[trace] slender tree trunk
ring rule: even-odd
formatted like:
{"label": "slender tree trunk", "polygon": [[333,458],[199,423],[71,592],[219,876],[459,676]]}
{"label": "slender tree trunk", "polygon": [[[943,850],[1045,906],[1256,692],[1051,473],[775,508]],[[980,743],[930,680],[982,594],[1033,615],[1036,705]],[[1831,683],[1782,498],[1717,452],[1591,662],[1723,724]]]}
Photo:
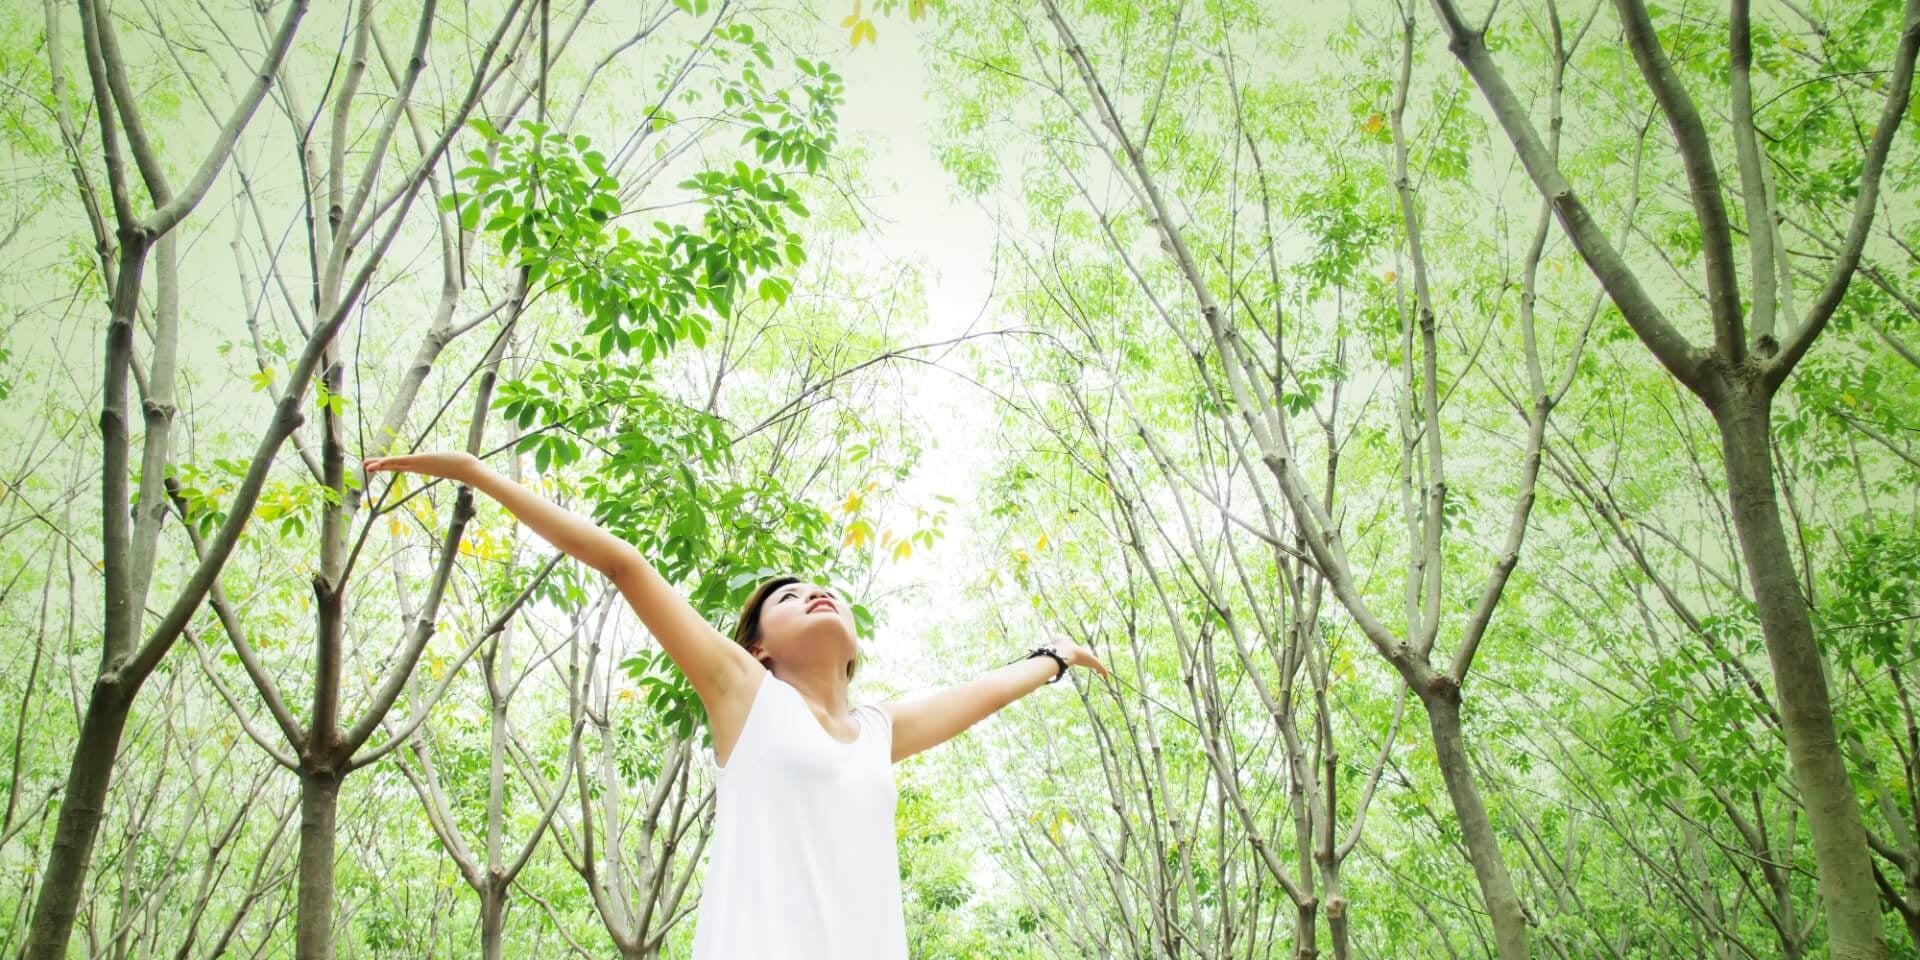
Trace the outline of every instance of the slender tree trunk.
{"label": "slender tree trunk", "polygon": [[296,956],[301,960],[331,960],[333,953],[332,934],[336,821],[340,781],[332,772],[308,772],[301,773],[301,812],[296,933]]}
{"label": "slender tree trunk", "polygon": [[1349,933],[1347,915],[1348,904],[1339,874],[1339,863],[1335,862],[1328,865],[1323,872],[1326,900],[1326,916],[1334,960],[1347,960],[1350,956]]}
{"label": "slender tree trunk", "polygon": [[1438,763],[1461,828],[1468,855],[1492,921],[1499,960],[1529,960],[1526,919],[1500,851],[1494,831],[1474,779],[1461,732],[1459,689],[1440,679],[1440,690],[1420,689],[1419,694],[1428,714]]}
{"label": "slender tree trunk", "polygon": [[1749,577],[1772,670],[1793,774],[1808,816],[1818,874],[1818,888],[1827,913],[1830,956],[1836,960],[1879,960],[1885,956],[1876,888],[1862,820],[1837,737],[1824,663],[1813,633],[1808,607],[1794,568],[1773,481],[1770,439],[1770,398],[1758,384],[1746,389],[1735,385],[1734,396],[1713,410],[1722,438],[1727,483],[1734,524]]}
{"label": "slender tree trunk", "polygon": [[[491,744],[489,763],[489,791],[484,880],[479,889],[482,930],[482,960],[501,960],[502,937],[508,875],[503,867],[501,855],[504,825],[504,784],[507,744],[508,700],[500,688],[512,684],[499,678],[494,671],[512,662],[508,650],[509,630],[502,630],[486,665],[487,681],[492,707],[490,712]],[[537,843],[537,835],[529,841]],[[501,663],[493,662],[496,655]]]}
{"label": "slender tree trunk", "polygon": [[125,677],[122,668],[139,640],[141,619],[133,608],[131,588],[134,577],[129,507],[129,374],[135,318],[150,237],[138,228],[122,230],[104,350],[106,358],[100,424],[102,439],[102,551],[104,626],[100,672],[92,688],[64,793],[54,842],[36,903],[26,956],[30,960],[63,960],[88,873],[114,761],[132,700],[146,676]]}
{"label": "slender tree trunk", "polygon": [[[1296,913],[1293,956],[1298,960],[1313,960],[1318,954],[1316,919],[1318,904],[1313,894],[1314,879],[1310,864],[1313,847],[1312,799],[1307,796],[1306,784],[1312,778],[1308,760],[1289,704],[1275,714],[1287,746],[1291,771],[1289,791],[1293,814],[1298,875],[1297,883],[1305,898],[1295,902]],[[1297,645],[1303,641],[1296,635],[1291,642]],[[1298,670],[1297,660],[1291,667]]]}
{"label": "slender tree trunk", "polygon": [[131,706],[130,698],[117,683],[104,679],[94,683],[72,759],[47,869],[37,897],[28,944],[23,956],[31,960],[64,960],[71,930],[79,907],[119,745]]}
{"label": "slender tree trunk", "polygon": [[500,882],[502,875],[496,872],[490,879],[487,889],[482,891],[480,901],[482,960],[502,960],[504,913],[507,901],[505,884]]}
{"label": "slender tree trunk", "polygon": [[1317,902],[1308,899],[1305,903],[1295,903],[1295,943],[1292,955],[1296,960],[1316,960],[1318,953],[1316,929]]}

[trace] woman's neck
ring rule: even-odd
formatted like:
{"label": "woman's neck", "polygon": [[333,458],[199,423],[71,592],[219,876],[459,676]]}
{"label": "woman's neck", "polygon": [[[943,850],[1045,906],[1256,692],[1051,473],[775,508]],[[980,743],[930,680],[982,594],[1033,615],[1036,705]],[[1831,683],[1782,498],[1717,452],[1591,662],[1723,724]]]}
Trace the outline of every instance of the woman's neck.
{"label": "woman's neck", "polygon": [[800,692],[811,703],[823,709],[832,717],[841,717],[849,712],[848,696],[849,684],[844,665],[836,666],[830,662],[810,665],[782,665],[776,673],[779,678]]}

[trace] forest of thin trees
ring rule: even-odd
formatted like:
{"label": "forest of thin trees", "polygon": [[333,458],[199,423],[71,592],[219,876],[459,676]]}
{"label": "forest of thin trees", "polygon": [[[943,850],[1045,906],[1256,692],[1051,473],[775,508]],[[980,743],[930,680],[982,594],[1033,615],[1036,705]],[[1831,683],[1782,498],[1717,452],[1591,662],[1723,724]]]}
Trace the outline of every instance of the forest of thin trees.
{"label": "forest of thin trees", "polygon": [[1920,124],[1912,113],[1920,0],[1359,0],[1341,5],[1135,0],[25,0],[0,6],[0,251],[0,954],[10,957],[688,957],[714,827],[715,764],[700,700],[611,586],[463,485],[361,468],[376,455],[463,451],[631,541],[708,622],[726,632],[760,580],[793,571],[850,597],[865,659],[852,696],[869,703],[980,674],[1047,636],[1087,645],[1114,673],[1081,672],[896,771],[901,889],[914,958],[1920,959]]}

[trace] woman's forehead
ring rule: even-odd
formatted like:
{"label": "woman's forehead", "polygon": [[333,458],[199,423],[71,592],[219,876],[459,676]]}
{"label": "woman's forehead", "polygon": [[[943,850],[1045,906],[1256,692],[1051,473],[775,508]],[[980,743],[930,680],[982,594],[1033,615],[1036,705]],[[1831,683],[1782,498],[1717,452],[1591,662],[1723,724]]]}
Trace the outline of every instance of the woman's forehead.
{"label": "woman's forehead", "polygon": [[835,594],[833,588],[827,586],[803,582],[798,582],[785,585],[778,589],[777,593],[786,593],[798,590],[802,591],[814,589],[819,589],[830,594]]}

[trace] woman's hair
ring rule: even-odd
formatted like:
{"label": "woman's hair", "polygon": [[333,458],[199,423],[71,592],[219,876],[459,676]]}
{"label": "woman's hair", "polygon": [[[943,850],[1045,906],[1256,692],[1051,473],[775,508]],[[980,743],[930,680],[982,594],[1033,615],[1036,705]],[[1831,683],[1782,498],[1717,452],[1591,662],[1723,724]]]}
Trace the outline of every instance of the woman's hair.
{"label": "woman's hair", "polygon": [[[780,588],[793,584],[806,582],[802,578],[792,575],[776,575],[759,584],[745,602],[734,630],[734,639],[737,644],[751,652],[751,647],[759,641],[761,612],[767,598]],[[848,664],[848,680],[853,679],[860,659],[856,652],[856,658]]]}

